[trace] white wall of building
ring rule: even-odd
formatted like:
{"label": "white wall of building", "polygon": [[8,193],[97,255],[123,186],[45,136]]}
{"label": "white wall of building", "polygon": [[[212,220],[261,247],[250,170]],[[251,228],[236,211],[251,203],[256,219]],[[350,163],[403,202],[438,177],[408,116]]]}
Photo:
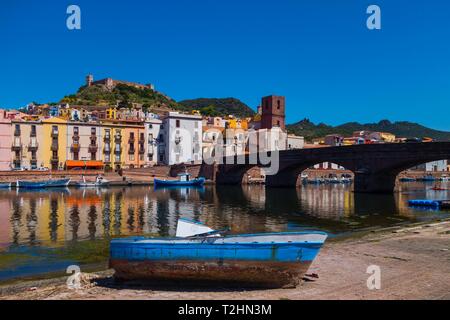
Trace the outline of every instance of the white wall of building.
{"label": "white wall of building", "polygon": [[165,156],[164,163],[170,165],[182,163],[202,163],[202,116],[181,114],[177,112],[170,112],[167,117],[163,119],[165,147]]}

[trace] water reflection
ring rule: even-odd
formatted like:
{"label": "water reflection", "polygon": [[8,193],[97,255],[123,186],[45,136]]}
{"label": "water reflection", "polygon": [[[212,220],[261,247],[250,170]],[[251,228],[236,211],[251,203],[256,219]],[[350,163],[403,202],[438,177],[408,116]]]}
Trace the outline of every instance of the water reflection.
{"label": "water reflection", "polygon": [[[0,279],[9,277],[16,272],[3,273],[2,257],[19,248],[26,251],[32,248],[67,248],[85,240],[92,242],[111,237],[148,234],[164,236],[174,236],[178,217],[184,217],[200,220],[215,228],[222,228],[230,226],[235,233],[254,232],[267,232],[310,229],[320,229],[337,235],[357,229],[391,225],[399,223],[450,216],[450,212],[431,211],[407,207],[407,200],[413,198],[446,199],[450,198],[450,191],[432,191],[432,185],[418,184],[407,184],[400,193],[392,195],[364,195],[352,193],[349,186],[337,185],[304,186],[297,189],[272,189],[261,186],[245,186],[239,187],[221,186],[201,188],[169,189],[153,189],[148,187],[116,188],[101,190],[62,190],[42,192],[20,192],[5,190],[0,191]],[[33,252],[34,257],[40,255]]]}

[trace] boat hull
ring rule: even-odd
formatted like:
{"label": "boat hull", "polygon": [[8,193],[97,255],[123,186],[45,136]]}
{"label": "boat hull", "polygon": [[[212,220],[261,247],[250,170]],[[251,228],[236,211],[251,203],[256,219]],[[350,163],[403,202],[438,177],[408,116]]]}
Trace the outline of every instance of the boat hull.
{"label": "boat hull", "polygon": [[156,179],[154,181],[155,186],[172,186],[170,187],[179,186],[201,186],[204,184],[205,180],[204,178],[197,178],[199,179],[195,179],[188,181],[166,180],[162,180]]}
{"label": "boat hull", "polygon": [[166,239],[144,238],[116,239],[111,241],[110,251],[110,267],[114,269],[116,279],[129,281],[134,280],[144,281],[152,283],[187,281],[197,285],[207,284],[213,282],[218,282],[223,285],[239,285],[261,287],[295,287],[318,253],[326,238],[323,233],[301,234],[283,233],[285,234],[264,234],[202,238],[198,239],[178,238]]}
{"label": "boat hull", "polygon": [[180,260],[175,261],[169,260],[154,261],[152,260],[132,261],[116,259],[112,259],[109,266],[115,270],[115,279],[122,281],[144,281],[149,284],[175,284],[181,280],[183,284],[206,285],[219,284],[229,286],[261,287],[270,288],[289,288],[296,287],[299,283],[302,277],[309,268],[311,261],[307,261],[295,263],[271,261],[217,260],[208,261]]}
{"label": "boat hull", "polygon": [[72,179],[62,179],[58,180],[49,180],[47,183],[47,187],[58,188],[63,187],[67,187],[69,184],[71,180]]}
{"label": "boat hull", "polygon": [[48,184],[47,182],[38,182],[22,181],[18,180],[20,181],[17,181],[16,186],[17,188],[30,189],[39,189],[46,188]]}

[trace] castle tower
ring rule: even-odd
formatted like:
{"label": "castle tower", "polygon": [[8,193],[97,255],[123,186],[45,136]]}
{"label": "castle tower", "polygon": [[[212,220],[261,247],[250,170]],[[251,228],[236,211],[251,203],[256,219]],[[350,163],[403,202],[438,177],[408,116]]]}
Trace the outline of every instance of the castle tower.
{"label": "castle tower", "polygon": [[86,76],[86,86],[89,86],[87,87],[91,86],[94,80],[94,78],[92,74],[90,74]]}
{"label": "castle tower", "polygon": [[278,96],[270,95],[272,96],[263,97],[261,105],[262,112],[261,121],[261,129],[271,129],[274,127],[278,127],[285,132],[285,96]]}

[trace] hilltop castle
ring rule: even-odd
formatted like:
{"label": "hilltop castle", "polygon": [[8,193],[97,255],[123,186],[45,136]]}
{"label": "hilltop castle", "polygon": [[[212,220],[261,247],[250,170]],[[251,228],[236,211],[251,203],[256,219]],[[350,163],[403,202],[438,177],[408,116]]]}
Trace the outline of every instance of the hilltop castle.
{"label": "hilltop castle", "polygon": [[111,78],[107,78],[95,81],[93,76],[94,75],[90,74],[86,76],[86,86],[90,86],[100,84],[100,85],[104,85],[109,89],[111,90],[115,88],[118,84],[122,84],[135,87],[141,89],[148,89],[155,90],[154,85],[152,84],[147,84],[145,85],[133,82],[123,81],[119,80],[115,80]]}

